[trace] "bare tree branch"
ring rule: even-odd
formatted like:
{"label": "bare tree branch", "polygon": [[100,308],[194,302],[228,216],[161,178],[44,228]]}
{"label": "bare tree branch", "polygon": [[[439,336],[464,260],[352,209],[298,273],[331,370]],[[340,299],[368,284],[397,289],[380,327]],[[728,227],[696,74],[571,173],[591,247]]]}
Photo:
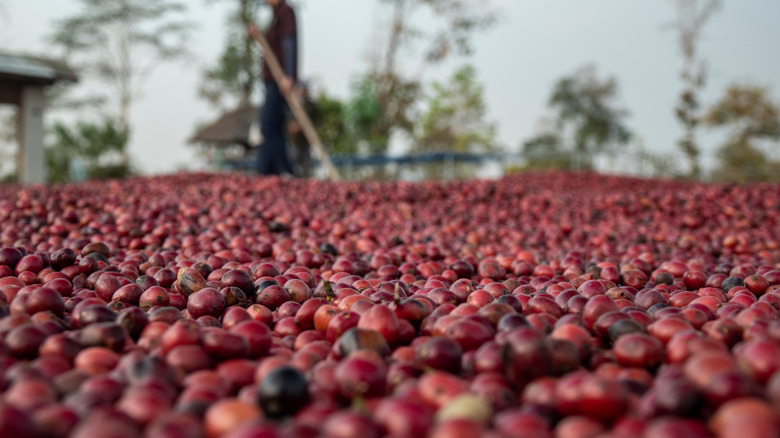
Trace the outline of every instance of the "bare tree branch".
{"label": "bare tree branch", "polygon": [[189,55],[185,42],[193,27],[192,23],[181,16],[187,11],[184,3],[172,0],[80,0],[81,10],[73,16],[58,20],[49,39],[54,46],[60,49],[64,58],[80,70],[87,83],[91,79],[108,85],[115,110],[102,110],[117,120],[122,127],[130,127],[129,112],[135,100],[140,97],[143,86],[150,75],[163,62],[185,60]]}
{"label": "bare tree branch", "polygon": [[682,54],[684,65],[680,75],[683,82],[683,87],[678,105],[675,110],[678,119],[682,124],[685,130],[684,137],[677,142],[679,146],[688,159],[691,177],[698,178],[701,172],[699,162],[700,149],[697,143],[695,133],[700,120],[698,92],[705,84],[707,73],[706,63],[697,56],[697,48],[702,35],[703,27],[707,21],[721,6],[721,0],[674,0],[677,13],[676,20],[672,23],[672,27],[678,34],[678,40]]}

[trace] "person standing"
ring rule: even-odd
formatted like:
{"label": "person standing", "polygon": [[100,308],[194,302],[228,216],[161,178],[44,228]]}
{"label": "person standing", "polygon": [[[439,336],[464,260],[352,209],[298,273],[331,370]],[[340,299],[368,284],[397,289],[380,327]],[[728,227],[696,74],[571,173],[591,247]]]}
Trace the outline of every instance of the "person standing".
{"label": "person standing", "polygon": [[[277,84],[265,59],[262,66],[262,77],[265,88],[265,101],[260,110],[259,120],[263,141],[258,148],[257,163],[257,172],[264,175],[281,174],[295,175],[289,155],[286,142],[286,102],[284,96],[291,92],[297,81],[298,73],[298,49],[296,16],[294,10],[283,0],[264,0],[274,11],[271,23],[264,35],[283,70],[284,76],[281,83]],[[259,30],[253,22],[248,29],[249,34],[254,38],[259,34]]]}

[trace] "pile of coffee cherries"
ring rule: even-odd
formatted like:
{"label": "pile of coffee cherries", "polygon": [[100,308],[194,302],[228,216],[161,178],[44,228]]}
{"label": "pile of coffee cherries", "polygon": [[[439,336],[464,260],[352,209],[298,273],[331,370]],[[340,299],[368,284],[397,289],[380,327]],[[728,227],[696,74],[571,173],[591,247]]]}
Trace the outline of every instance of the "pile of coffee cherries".
{"label": "pile of coffee cherries", "polygon": [[291,437],[355,438],[404,437],[780,437],[780,186],[704,184],[575,173],[550,172],[512,175],[501,179],[440,182],[331,182],[222,174],[183,174],[57,186],[0,186],[0,436],[21,438],[162,437],[210,438]]}

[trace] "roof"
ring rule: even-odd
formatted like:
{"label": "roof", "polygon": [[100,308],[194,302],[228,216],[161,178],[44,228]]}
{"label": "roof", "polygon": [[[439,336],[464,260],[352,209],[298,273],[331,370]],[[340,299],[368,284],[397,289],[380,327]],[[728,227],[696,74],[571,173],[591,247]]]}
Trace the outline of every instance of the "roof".
{"label": "roof", "polygon": [[198,130],[189,141],[191,143],[206,143],[218,145],[229,145],[238,144],[247,147],[250,145],[248,140],[250,127],[252,123],[258,116],[259,107],[251,104],[247,104],[225,113],[212,123]]}
{"label": "roof", "polygon": [[64,62],[47,58],[27,55],[14,54],[6,52],[0,51],[0,80],[8,80],[27,83],[32,83],[44,85],[49,85],[61,80],[76,82],[78,81],[78,77],[75,72]]}

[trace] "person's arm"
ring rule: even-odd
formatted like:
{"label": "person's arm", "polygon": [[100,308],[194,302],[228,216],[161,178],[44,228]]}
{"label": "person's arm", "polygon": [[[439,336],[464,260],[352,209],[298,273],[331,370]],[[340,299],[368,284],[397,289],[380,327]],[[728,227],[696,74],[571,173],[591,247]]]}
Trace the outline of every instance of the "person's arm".
{"label": "person's arm", "polygon": [[293,34],[283,36],[282,43],[282,52],[283,56],[282,63],[283,70],[286,76],[295,79],[297,76],[297,37]]}

